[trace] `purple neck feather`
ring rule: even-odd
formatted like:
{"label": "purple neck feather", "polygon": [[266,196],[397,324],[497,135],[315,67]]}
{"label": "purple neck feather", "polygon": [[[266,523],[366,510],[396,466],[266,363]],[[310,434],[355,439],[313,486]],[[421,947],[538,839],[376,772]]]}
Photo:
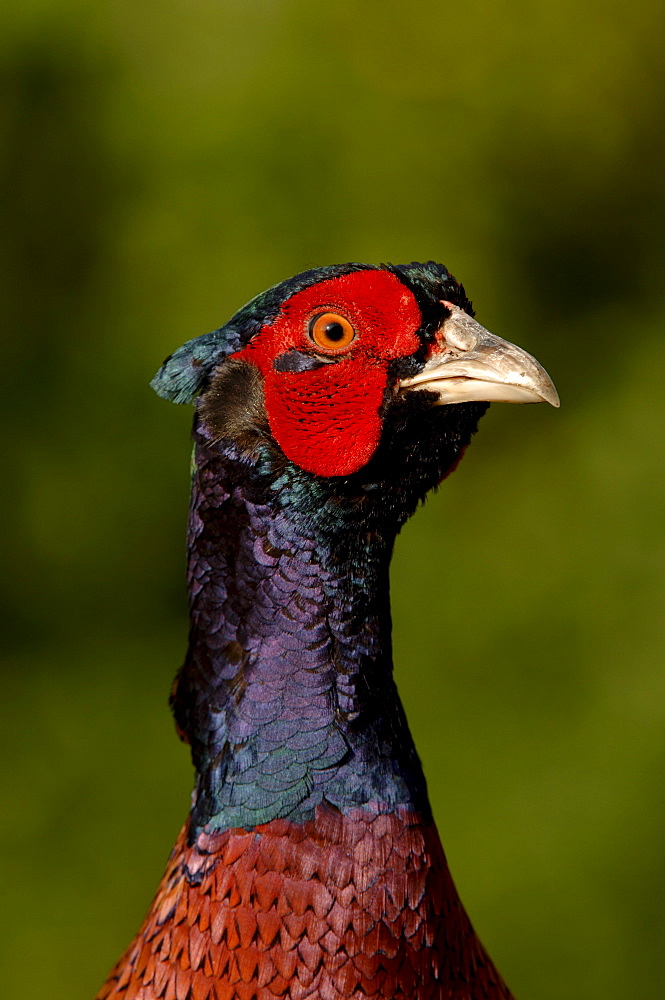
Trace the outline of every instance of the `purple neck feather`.
{"label": "purple neck feather", "polygon": [[193,807],[193,834],[202,828],[252,827],[278,817],[306,820],[323,799],[343,811],[368,803],[384,810],[405,803],[429,814],[424,779],[392,677],[388,572],[395,531],[388,538],[341,514],[338,502],[310,496],[297,473],[288,480],[258,471],[260,465],[211,442],[203,425],[198,425],[189,530],[190,647],[172,698],[177,722],[191,744],[198,779]]}

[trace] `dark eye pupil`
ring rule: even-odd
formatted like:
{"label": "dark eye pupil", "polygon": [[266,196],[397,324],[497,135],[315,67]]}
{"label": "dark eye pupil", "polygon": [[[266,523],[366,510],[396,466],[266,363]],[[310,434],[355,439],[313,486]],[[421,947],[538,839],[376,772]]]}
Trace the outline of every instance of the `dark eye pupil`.
{"label": "dark eye pupil", "polygon": [[325,334],[328,339],[334,342],[342,340],[345,334],[343,326],[337,322],[331,322],[325,326]]}

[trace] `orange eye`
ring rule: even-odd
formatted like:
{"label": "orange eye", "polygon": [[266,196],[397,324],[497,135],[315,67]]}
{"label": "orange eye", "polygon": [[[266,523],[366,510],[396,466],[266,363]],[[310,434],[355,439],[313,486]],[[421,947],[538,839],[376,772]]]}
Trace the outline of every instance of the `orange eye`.
{"label": "orange eye", "polygon": [[325,312],[312,317],[309,323],[309,333],[311,338],[318,346],[327,350],[343,350],[355,339],[355,330],[349,321],[341,315],[333,312]]}

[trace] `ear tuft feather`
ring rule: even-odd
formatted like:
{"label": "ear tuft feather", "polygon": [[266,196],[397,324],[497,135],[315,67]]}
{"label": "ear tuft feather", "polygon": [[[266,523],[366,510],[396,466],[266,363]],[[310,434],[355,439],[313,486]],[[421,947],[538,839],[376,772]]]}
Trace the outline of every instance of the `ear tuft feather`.
{"label": "ear tuft feather", "polygon": [[150,383],[155,392],[161,397],[178,404],[188,404],[193,402],[204,390],[216,367],[229,355],[241,349],[242,344],[237,328],[230,323],[221,328],[188,341],[167,358]]}

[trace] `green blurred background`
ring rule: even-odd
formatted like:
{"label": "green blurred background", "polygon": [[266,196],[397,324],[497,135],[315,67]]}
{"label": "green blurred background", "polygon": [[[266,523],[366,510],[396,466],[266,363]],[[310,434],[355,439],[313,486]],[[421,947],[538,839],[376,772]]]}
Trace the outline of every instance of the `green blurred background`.
{"label": "green blurred background", "polygon": [[665,980],[665,647],[663,511],[665,183],[663,112],[665,81],[663,7],[654,0],[523,3],[260,0],[21,1],[2,10],[2,194],[3,460],[2,521],[7,586],[3,594],[1,906],[2,992],[9,1000],[89,1000],[143,917],[186,809],[192,779],[187,752],[174,735],[166,698],[185,646],[184,543],[191,413],[158,400],[146,384],[165,355],[186,339],[216,327],[252,294],[303,268],[340,261],[442,260],[466,285],[482,323],[535,353],[559,385],[563,408],[493,406],[460,470],[402,533],[393,571],[397,673],[427,773],[445,846],[464,900],[489,950],[521,1000],[656,997]]}

